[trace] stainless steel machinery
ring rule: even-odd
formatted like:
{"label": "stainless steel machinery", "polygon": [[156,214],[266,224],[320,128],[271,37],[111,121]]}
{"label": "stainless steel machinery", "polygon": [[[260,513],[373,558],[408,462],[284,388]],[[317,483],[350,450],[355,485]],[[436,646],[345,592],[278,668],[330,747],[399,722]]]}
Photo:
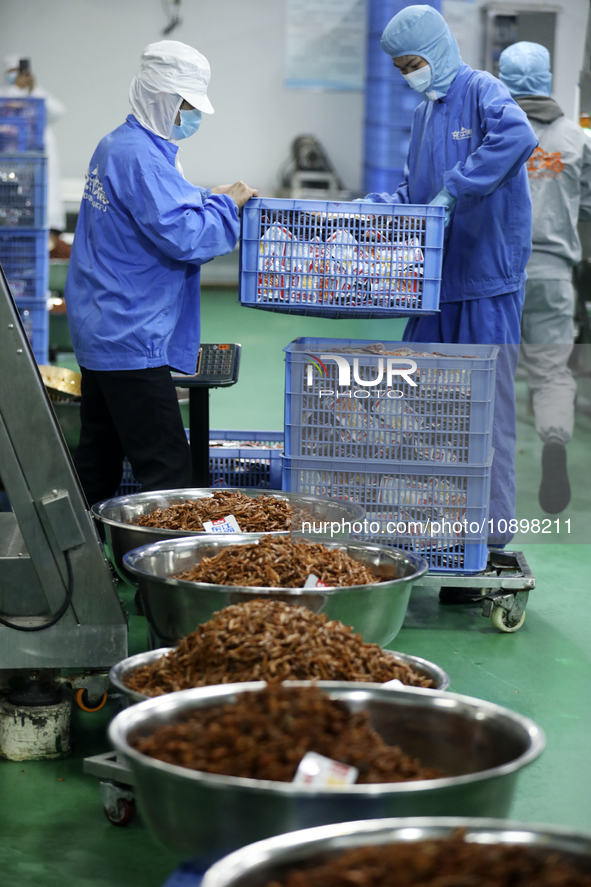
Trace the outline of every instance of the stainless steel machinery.
{"label": "stainless steel machinery", "polygon": [[66,678],[77,690],[86,690],[91,699],[105,692],[109,667],[127,655],[127,624],[111,575],[66,447],[5,278],[0,267],[0,476],[13,511],[0,513],[0,682],[4,687],[6,676],[15,672],[37,679],[49,674],[54,684],[66,679],[61,670],[82,670]]}

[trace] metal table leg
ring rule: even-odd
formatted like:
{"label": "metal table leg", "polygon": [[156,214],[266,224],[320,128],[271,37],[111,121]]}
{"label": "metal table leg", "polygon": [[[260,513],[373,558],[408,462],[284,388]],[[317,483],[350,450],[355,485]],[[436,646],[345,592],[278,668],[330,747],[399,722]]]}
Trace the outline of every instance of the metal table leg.
{"label": "metal table leg", "polygon": [[192,486],[196,488],[209,488],[210,484],[209,459],[209,389],[205,387],[190,387],[189,392],[189,410],[190,444],[192,464]]}

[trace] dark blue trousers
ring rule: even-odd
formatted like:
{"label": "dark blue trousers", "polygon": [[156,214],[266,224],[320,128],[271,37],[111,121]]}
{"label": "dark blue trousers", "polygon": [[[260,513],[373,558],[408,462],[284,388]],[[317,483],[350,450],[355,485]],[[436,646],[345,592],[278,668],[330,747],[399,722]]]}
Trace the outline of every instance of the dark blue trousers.
{"label": "dark blue trousers", "polygon": [[81,367],[81,432],[79,445],[74,455],[74,463],[89,505],[115,495],[121,482],[123,457],[128,457],[135,478],[141,485],[141,492],[189,487],[191,480],[191,456],[169,367],[122,371],[96,371]]}
{"label": "dark blue trousers", "polygon": [[493,519],[494,533],[488,540],[491,545],[508,543],[513,534],[497,532],[498,521],[503,519],[508,522],[516,517],[515,508],[516,487],[515,478],[515,457],[516,425],[514,377],[519,356],[520,326],[525,290],[525,284],[519,291],[494,297],[443,303],[439,314],[409,319],[402,339],[408,343],[493,344],[500,346],[497,360],[492,443],[495,449],[491,474],[491,492],[489,517]]}

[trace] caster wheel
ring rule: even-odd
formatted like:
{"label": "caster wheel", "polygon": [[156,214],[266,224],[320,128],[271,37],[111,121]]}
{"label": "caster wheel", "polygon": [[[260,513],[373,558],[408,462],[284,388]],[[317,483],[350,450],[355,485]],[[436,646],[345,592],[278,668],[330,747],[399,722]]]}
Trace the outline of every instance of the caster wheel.
{"label": "caster wheel", "polygon": [[105,814],[110,823],[116,826],[121,827],[128,825],[134,819],[136,811],[135,802],[125,799],[120,798],[117,802],[116,810],[104,808]]}
{"label": "caster wheel", "polygon": [[493,609],[491,616],[492,623],[499,631],[507,633],[512,633],[518,630],[523,624],[525,620],[525,610],[518,622],[512,625],[507,622],[507,610],[499,606],[498,606]]}
{"label": "caster wheel", "polygon": [[75,694],[75,699],[79,708],[87,712],[96,712],[103,708],[107,701],[107,692],[105,692],[97,704],[92,704],[89,699],[86,689],[78,689]]}

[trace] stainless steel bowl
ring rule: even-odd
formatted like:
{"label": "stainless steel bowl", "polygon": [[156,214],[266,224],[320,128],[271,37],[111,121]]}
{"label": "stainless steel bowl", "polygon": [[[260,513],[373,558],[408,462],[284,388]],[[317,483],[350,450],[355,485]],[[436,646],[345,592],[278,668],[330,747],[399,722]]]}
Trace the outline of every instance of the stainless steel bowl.
{"label": "stainless steel bowl", "polygon": [[[113,745],[132,767],[134,788],[145,822],[167,848],[204,866],[235,849],[258,840],[305,827],[390,816],[449,815],[505,817],[509,812],[519,771],[540,754],[546,741],[542,732],[532,720],[489,702],[435,690],[389,690],[376,685],[330,682],[317,683],[331,698],[340,700],[354,711],[366,710],[374,728],[389,742],[420,758],[425,765],[440,768],[451,775],[442,779],[389,784],[356,785],[319,790],[287,783],[214,775],[167,764],[136,752],[129,744],[135,737],[149,735],[160,725],[175,723],[193,709],[234,701],[243,693],[264,687],[262,682],[192,689],[149,700],[122,711],[111,724],[108,734]],[[289,682],[293,686],[308,686],[310,682]]]}
{"label": "stainless steel bowl", "polygon": [[586,872],[591,872],[591,836],[555,826],[533,825],[496,819],[448,817],[381,819],[311,828],[274,837],[243,848],[220,860],[207,871],[201,887],[263,887],[271,881],[283,878],[289,868],[334,854],[338,855],[347,849],[365,846],[447,838],[458,828],[466,829],[465,840],[470,843],[520,845],[533,849],[538,848],[543,851],[558,850],[581,865]]}
{"label": "stainless steel bowl", "polygon": [[[129,704],[134,704],[155,697],[151,697],[131,689],[125,684],[125,680],[131,677],[132,673],[143,666],[150,665],[173,650],[172,646],[138,654],[127,658],[114,665],[110,671],[110,681],[116,689],[125,695]],[[436,664],[415,656],[394,651],[384,650],[385,653],[410,666],[421,675],[429,678],[434,682],[436,690],[447,690],[450,682],[448,674]]]}
{"label": "stainless steel bowl", "polygon": [[116,689],[124,695],[129,706],[146,700],[152,698],[163,698],[161,697],[150,697],[146,695],[135,691],[131,689],[125,684],[125,680],[134,672],[143,666],[150,665],[158,660],[174,649],[174,647],[163,647],[131,656],[115,664],[110,670],[109,677],[112,684]]}
{"label": "stainless steel bowl", "polygon": [[[141,493],[111,499],[92,505],[91,513],[104,531],[109,552],[118,571],[129,581],[134,581],[133,576],[126,571],[123,558],[127,552],[150,543],[181,537],[201,537],[205,534],[200,531],[172,530],[133,525],[132,521],[159,508],[165,508],[172,504],[181,503],[188,499],[193,500],[212,497],[214,492],[220,492],[222,488],[187,489]],[[351,523],[362,521],[365,516],[365,509],[360,505],[350,502],[342,502],[319,497],[273,490],[246,488],[223,488],[226,492],[240,492],[253,498],[270,495],[288,502],[295,507],[304,508],[320,522]],[[275,532],[274,535],[287,535],[289,531]]]}
{"label": "stainless steel bowl", "polygon": [[144,611],[159,646],[171,646],[210,619],[213,613],[227,606],[261,597],[303,605],[314,612],[324,612],[332,619],[340,620],[361,634],[365,641],[385,646],[392,640],[401,628],[408,605],[412,584],[428,570],[426,561],[416,554],[376,544],[357,542],[321,540],[327,547],[343,549],[353,558],[370,566],[384,580],[373,584],[316,590],[310,589],[240,587],[191,582],[172,578],[178,573],[232,545],[246,545],[258,541],[262,534],[234,534],[226,536],[195,536],[159,542],[128,552],[124,557],[125,568],[137,583]]}

